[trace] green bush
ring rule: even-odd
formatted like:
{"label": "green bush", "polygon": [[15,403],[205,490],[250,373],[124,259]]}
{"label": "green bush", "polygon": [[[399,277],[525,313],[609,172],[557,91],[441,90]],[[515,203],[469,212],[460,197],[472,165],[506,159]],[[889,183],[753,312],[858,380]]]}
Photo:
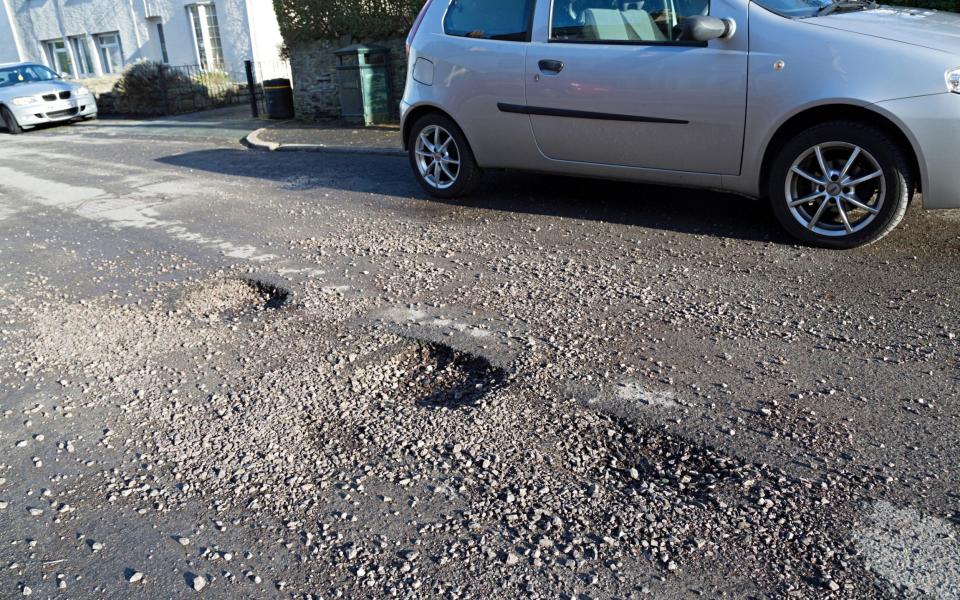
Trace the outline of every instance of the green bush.
{"label": "green bush", "polygon": [[195,84],[209,90],[216,90],[235,86],[235,83],[227,72],[217,70],[199,72],[192,75],[192,79]]}
{"label": "green bush", "polygon": [[[149,61],[140,61],[127,66],[114,86],[113,92],[135,101],[141,101],[146,102],[152,99],[160,98],[163,87],[161,83],[161,63]],[[163,75],[167,89],[194,85],[190,78],[175,70],[163,69]]]}
{"label": "green bush", "polygon": [[125,68],[121,77],[114,86],[113,91],[130,99],[146,101],[152,98],[160,98],[163,91],[162,80],[168,92],[174,90],[181,91],[190,90],[211,96],[221,95],[224,91],[236,88],[236,84],[227,72],[218,70],[204,71],[184,70],[180,68],[166,66],[154,61],[141,61],[132,64]]}
{"label": "green bush", "polygon": [[241,92],[240,88],[226,72],[218,70],[201,71],[195,67],[172,67],[149,61],[140,61],[126,67],[106,99],[103,94],[100,98],[111,103],[113,112],[132,114],[173,114],[233,102]]}
{"label": "green bush", "polygon": [[354,0],[273,0],[283,39],[288,46],[321,39],[350,35],[356,38],[384,39],[393,36],[406,34],[425,0],[365,0],[361,2]]}

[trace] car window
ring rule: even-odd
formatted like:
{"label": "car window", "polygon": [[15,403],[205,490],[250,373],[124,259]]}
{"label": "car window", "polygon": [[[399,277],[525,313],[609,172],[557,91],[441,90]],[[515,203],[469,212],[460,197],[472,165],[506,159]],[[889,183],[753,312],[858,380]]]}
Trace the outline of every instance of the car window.
{"label": "car window", "polygon": [[444,19],[444,32],[449,35],[485,39],[516,41],[528,41],[533,0],[451,0]]}
{"label": "car window", "polygon": [[683,21],[687,16],[708,15],[710,8],[709,0],[554,0],[551,18],[551,41],[635,43],[666,43],[680,41]]}
{"label": "car window", "polygon": [[22,83],[26,83],[59,79],[58,75],[46,67],[39,65],[21,65],[14,67],[8,67],[0,69],[0,87],[8,87]]}

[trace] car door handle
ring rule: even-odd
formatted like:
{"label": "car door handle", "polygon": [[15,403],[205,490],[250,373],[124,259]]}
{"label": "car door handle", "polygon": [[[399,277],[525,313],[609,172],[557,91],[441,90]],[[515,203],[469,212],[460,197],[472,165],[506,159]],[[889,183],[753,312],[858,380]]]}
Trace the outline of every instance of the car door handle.
{"label": "car door handle", "polygon": [[563,70],[564,66],[563,61],[545,59],[538,62],[539,67],[542,72],[552,74],[559,74]]}

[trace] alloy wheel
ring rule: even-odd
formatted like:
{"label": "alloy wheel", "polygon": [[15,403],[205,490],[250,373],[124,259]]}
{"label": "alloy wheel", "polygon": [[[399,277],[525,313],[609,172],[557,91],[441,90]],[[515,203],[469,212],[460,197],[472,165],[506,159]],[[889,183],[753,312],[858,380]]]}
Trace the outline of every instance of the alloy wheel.
{"label": "alloy wheel", "polygon": [[829,142],[816,145],[802,153],[793,163],[787,175],[785,186],[786,198],[790,213],[803,227],[816,234],[833,237],[848,236],[864,229],[878,217],[886,197],[886,184],[883,170],[878,161],[864,148],[847,142]]}
{"label": "alloy wheel", "polygon": [[427,184],[436,189],[441,190],[449,188],[455,184],[460,173],[460,152],[455,140],[449,131],[437,125],[429,125],[422,130],[418,136],[415,145],[416,164],[420,175]]}

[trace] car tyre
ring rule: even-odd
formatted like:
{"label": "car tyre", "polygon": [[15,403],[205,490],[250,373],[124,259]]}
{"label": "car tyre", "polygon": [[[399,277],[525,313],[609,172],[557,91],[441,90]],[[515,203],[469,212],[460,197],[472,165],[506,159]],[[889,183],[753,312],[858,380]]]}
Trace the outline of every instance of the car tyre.
{"label": "car tyre", "polygon": [[430,113],[418,119],[411,128],[408,141],[408,154],[411,167],[418,182],[427,193],[435,197],[446,199],[466,196],[476,190],[482,176],[482,171],[476,162],[466,137],[457,124],[443,114],[437,113]]}
{"label": "car tyre", "polygon": [[782,147],[773,161],[768,182],[768,193],[773,213],[786,231],[804,243],[827,248],[846,249],[867,245],[884,237],[898,225],[903,218],[913,195],[913,176],[909,161],[901,145],[883,130],[866,124],[850,121],[836,121],[815,126],[797,135]]}
{"label": "car tyre", "polygon": [[24,131],[10,110],[6,107],[0,107],[0,116],[8,133],[14,135],[20,134]]}

